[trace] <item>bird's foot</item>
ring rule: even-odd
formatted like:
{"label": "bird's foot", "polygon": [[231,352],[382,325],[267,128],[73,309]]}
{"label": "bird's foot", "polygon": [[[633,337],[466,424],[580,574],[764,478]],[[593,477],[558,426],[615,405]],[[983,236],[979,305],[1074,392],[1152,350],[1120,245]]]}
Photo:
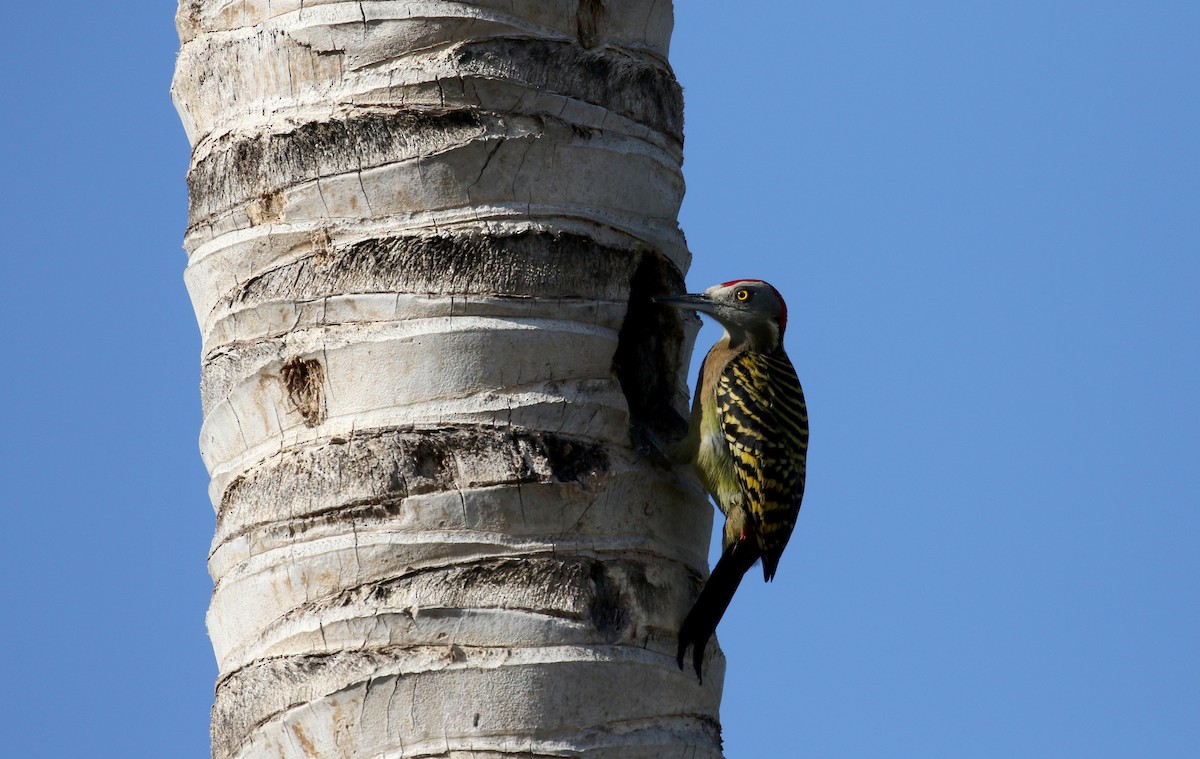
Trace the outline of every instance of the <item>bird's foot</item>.
{"label": "bird's foot", "polygon": [[699,682],[703,683],[702,668],[706,647],[711,635],[696,630],[687,620],[679,632],[677,654],[677,663],[680,670],[684,670],[684,661],[687,650],[690,646],[693,651],[692,663]]}

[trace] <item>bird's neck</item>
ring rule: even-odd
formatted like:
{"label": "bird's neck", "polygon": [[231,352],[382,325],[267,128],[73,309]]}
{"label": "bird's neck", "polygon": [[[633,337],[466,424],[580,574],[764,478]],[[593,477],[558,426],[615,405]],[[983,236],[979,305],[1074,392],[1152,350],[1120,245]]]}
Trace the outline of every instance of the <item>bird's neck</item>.
{"label": "bird's neck", "polygon": [[768,321],[761,329],[751,330],[745,329],[735,324],[722,324],[726,332],[717,345],[724,343],[726,347],[734,352],[748,350],[760,353],[772,353],[779,347],[781,338],[778,327]]}

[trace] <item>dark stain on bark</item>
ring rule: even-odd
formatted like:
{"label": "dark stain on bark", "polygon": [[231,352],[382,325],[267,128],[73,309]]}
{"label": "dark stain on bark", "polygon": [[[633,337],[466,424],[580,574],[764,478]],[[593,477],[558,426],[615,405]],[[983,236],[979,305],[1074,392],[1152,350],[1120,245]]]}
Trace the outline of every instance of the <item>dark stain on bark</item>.
{"label": "dark stain on bark", "polygon": [[282,217],[284,205],[283,192],[277,191],[263,194],[246,208],[246,214],[252,226],[255,226],[276,221]]}
{"label": "dark stain on bark", "polygon": [[554,298],[611,299],[624,297],[638,258],[628,250],[604,246],[581,234],[524,231],[507,235],[397,236],[364,240],[345,246],[326,247],[318,260],[313,254],[257,275],[240,284],[229,303],[248,304],[274,300],[310,300],[336,294],[375,292],[396,292],[449,295],[461,294],[502,295]]}
{"label": "dark stain on bark", "polygon": [[246,483],[245,475],[239,475],[232,480],[223,493],[221,502],[218,508],[218,513],[228,508],[231,502],[238,498]]}
{"label": "dark stain on bark", "polygon": [[301,414],[306,426],[315,428],[325,419],[325,409],[323,388],[324,380],[324,370],[322,365],[317,359],[303,359],[294,356],[281,366],[280,378],[290,403],[294,410]]}
{"label": "dark stain on bark", "polygon": [[183,0],[179,3],[175,19],[176,28],[181,44],[185,44],[191,40],[203,31],[201,16],[202,0]]}
{"label": "dark stain on bark", "polygon": [[387,113],[367,113],[345,120],[310,122],[288,132],[266,134],[250,138],[234,137],[220,138],[208,154],[194,164],[188,174],[190,224],[194,225],[226,209],[256,198],[270,197],[284,188],[309,180],[372,167],[419,154],[421,147],[433,140],[467,141],[484,133],[486,121],[494,127],[502,122],[497,117],[463,109],[412,109]]}
{"label": "dark stain on bark", "polygon": [[589,610],[589,616],[593,624],[607,643],[614,643],[621,638],[622,634],[629,625],[629,608],[620,583],[610,576],[609,570],[603,562],[597,561],[590,566],[590,579],[592,587],[592,598]]}
{"label": "dark stain on bark", "polygon": [[[551,433],[512,428],[500,429],[482,426],[415,430],[384,429],[356,433],[353,438],[285,450],[243,473],[225,490],[218,513],[218,531],[226,540],[268,523],[301,524],[327,513],[330,519],[343,519],[356,514],[382,518],[399,513],[408,496],[474,487],[533,482],[544,483],[559,482],[590,490],[609,472],[610,462],[602,444]],[[255,504],[271,504],[269,515],[256,512]]]}
{"label": "dark stain on bark", "polygon": [[[519,38],[493,38],[465,43],[457,49],[457,61],[464,73],[487,77],[510,78],[513,71],[521,72],[528,83],[538,88],[594,104],[649,127],[681,143],[683,138],[683,104],[682,91],[669,67],[656,59],[631,56],[628,52],[605,48],[587,49],[595,40],[595,29],[603,13],[603,5],[596,0],[583,0],[580,9],[579,29],[581,43]],[[584,6],[598,6],[599,10],[584,11]]]}
{"label": "dark stain on bark", "polygon": [[595,480],[607,472],[609,465],[609,458],[604,446],[594,442],[573,440],[564,436],[548,434],[543,434],[539,437],[553,476],[556,480],[566,483],[584,483]]}
{"label": "dark stain on bark", "polygon": [[314,613],[317,607],[337,608],[362,604],[383,605],[400,602],[409,597],[436,598],[439,605],[449,608],[497,608],[495,599],[503,597],[503,608],[563,617],[589,620],[599,634],[598,640],[611,644],[631,638],[634,604],[652,603],[651,609],[661,606],[669,588],[655,588],[648,582],[644,566],[635,561],[576,556],[543,556],[482,558],[468,563],[421,570],[342,591],[334,596],[308,603],[298,611],[302,614]]}
{"label": "dark stain on bark", "polygon": [[606,10],[602,0],[580,0],[577,10],[577,32],[580,45],[589,49],[596,47],[600,26]]}
{"label": "dark stain on bark", "polygon": [[415,480],[421,480],[437,483],[453,482],[455,478],[455,472],[451,455],[444,442],[431,438],[424,438],[417,441],[410,453],[409,466]]}

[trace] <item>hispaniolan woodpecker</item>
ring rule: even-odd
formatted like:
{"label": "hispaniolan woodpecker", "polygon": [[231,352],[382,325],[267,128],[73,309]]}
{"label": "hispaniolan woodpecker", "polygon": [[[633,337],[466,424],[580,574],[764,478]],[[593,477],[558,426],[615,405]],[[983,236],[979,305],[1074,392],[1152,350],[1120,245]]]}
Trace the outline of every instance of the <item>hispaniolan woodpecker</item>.
{"label": "hispaniolan woodpecker", "polygon": [[671,454],[680,461],[691,461],[701,481],[725,516],[722,555],[680,629],[677,660],[681,669],[687,648],[693,646],[693,667],[700,678],[704,651],[745,573],[761,558],[765,580],[771,582],[798,516],[805,485],[808,421],[804,395],[796,373],[782,345],[787,321],[786,305],[776,288],[761,280],[736,280],[711,287],[702,294],[656,297],[658,303],[708,314],[725,327],[725,334],[709,351],[702,364],[694,397],[687,437]]}

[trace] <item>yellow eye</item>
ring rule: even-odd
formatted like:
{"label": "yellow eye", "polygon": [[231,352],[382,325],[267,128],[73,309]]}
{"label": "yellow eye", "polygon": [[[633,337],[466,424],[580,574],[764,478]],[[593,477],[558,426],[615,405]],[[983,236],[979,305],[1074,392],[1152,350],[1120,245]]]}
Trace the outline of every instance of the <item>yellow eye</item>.
{"label": "yellow eye", "polygon": [[750,292],[746,289],[740,289],[736,291],[735,296],[736,300],[743,302],[748,300],[750,296]]}

